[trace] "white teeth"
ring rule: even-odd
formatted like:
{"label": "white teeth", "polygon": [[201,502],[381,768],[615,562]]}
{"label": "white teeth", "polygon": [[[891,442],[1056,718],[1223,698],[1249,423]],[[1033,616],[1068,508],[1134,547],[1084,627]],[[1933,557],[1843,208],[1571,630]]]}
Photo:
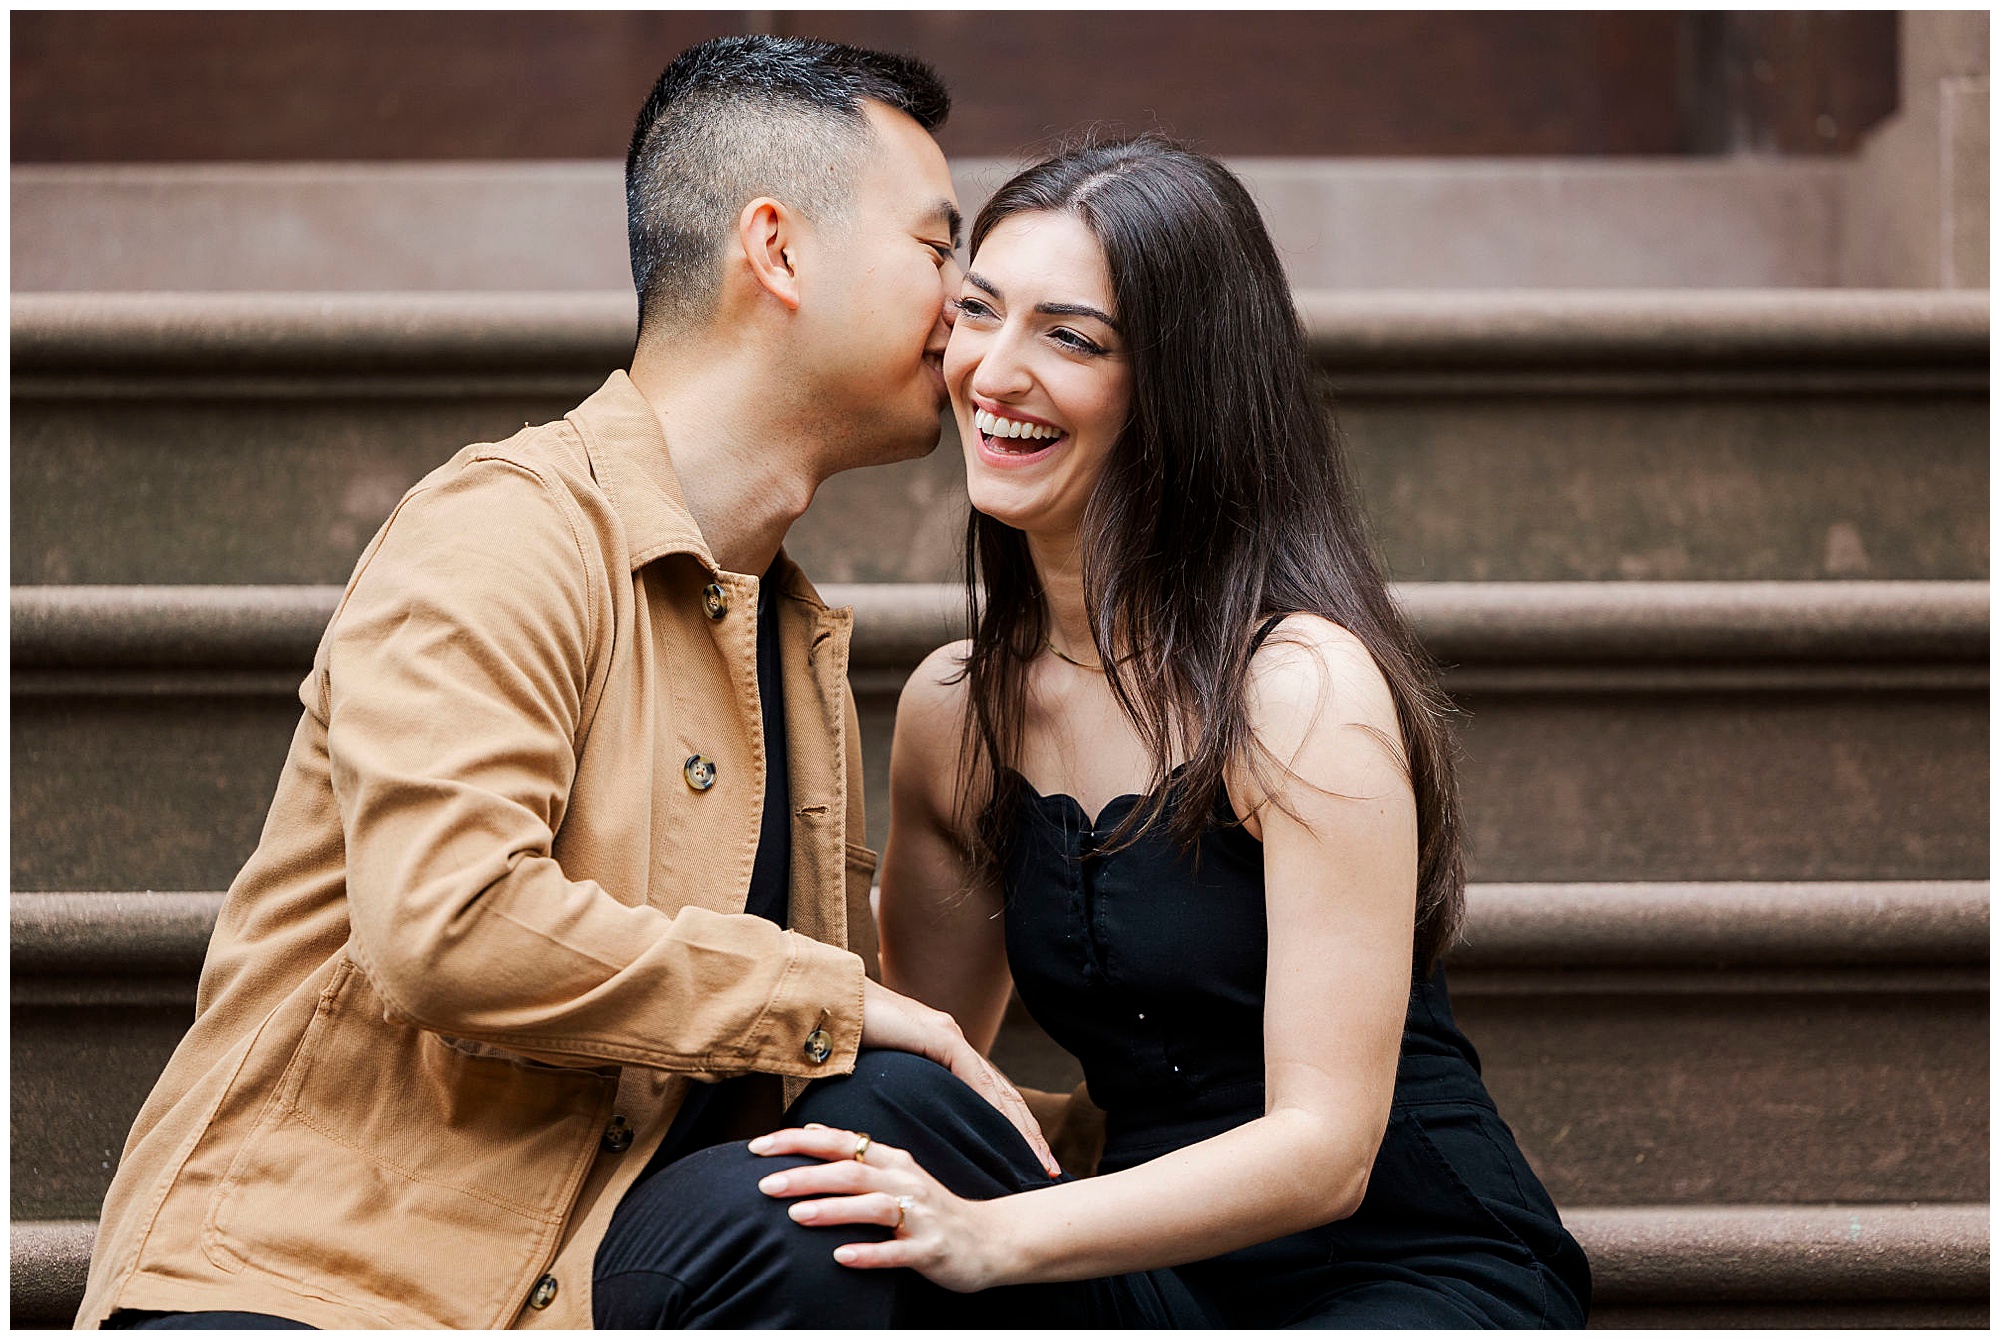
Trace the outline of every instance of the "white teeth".
{"label": "white teeth", "polygon": [[1052,427],[1007,419],[980,408],[975,408],[975,425],[981,432],[993,437],[1014,439],[1023,438],[1038,440],[1053,439],[1062,435],[1060,430]]}

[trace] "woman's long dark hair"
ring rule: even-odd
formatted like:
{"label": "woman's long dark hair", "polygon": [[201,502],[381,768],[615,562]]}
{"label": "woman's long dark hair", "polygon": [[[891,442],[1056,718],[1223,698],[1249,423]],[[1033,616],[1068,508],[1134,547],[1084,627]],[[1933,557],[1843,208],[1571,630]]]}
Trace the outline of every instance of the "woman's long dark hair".
{"label": "woman's long dark hair", "polygon": [[[1254,628],[1271,613],[1316,612],[1344,626],[1368,647],[1394,695],[1419,826],[1415,969],[1425,975],[1455,939],[1463,913],[1463,862],[1449,714],[1433,668],[1386,591],[1283,269],[1252,198],[1220,163],[1154,135],[1067,150],[1013,177],[983,207],[970,235],[973,252],[1000,221],[1023,212],[1069,213],[1096,236],[1106,260],[1131,376],[1132,414],[1085,509],[1080,532],[1083,583],[1093,639],[1113,694],[1152,756],[1151,792],[1111,839],[1115,847],[1162,823],[1174,842],[1191,848],[1207,821],[1232,758],[1261,768],[1277,762],[1252,739],[1244,696]],[[995,877],[1004,865],[1016,805],[1027,666],[1045,644],[1048,618],[1023,533],[973,510],[965,550],[973,645],[964,669],[970,697],[961,810],[982,796],[977,814],[962,814],[978,868]],[[1170,780],[1183,801],[1166,813]]]}

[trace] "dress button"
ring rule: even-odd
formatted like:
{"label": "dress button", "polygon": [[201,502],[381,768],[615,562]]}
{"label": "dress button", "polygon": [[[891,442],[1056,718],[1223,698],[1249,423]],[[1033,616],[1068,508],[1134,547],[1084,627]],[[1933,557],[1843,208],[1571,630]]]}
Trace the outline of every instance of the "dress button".
{"label": "dress button", "polygon": [[716,763],[704,756],[697,754],[689,757],[684,764],[684,775],[688,786],[694,791],[701,792],[708,790],[714,785],[717,775]]}
{"label": "dress button", "polygon": [[706,614],[713,621],[719,621],[726,615],[729,609],[728,593],[720,584],[712,582],[705,586],[703,593],[703,601]]}
{"label": "dress button", "polygon": [[529,1300],[529,1305],[536,1310],[544,1310],[550,1306],[556,1298],[559,1288],[557,1280],[551,1275],[544,1275],[536,1284]]}
{"label": "dress button", "polygon": [[632,1145],[634,1137],[634,1132],[626,1118],[617,1115],[612,1120],[601,1137],[601,1146],[604,1151],[611,1153],[623,1153]]}
{"label": "dress button", "polygon": [[806,1037],[803,1050],[807,1058],[815,1064],[824,1063],[833,1053],[833,1044],[830,1036],[825,1030],[817,1028]]}

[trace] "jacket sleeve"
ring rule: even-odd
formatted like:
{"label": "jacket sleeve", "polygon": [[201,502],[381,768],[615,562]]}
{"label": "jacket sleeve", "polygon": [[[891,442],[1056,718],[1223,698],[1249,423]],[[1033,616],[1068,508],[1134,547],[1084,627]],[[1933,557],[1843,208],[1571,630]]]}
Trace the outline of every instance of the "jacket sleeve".
{"label": "jacket sleeve", "polygon": [[357,572],[325,641],[323,698],[333,785],[345,832],[352,954],[391,1012],[421,1027],[564,1065],[631,1064],[711,1078],[753,1071],[811,1077],[851,1070],[861,1028],[862,959],[754,917],[687,908],[675,916],[619,901],[594,882],[569,879],[550,853],[568,798],[586,706],[591,649],[608,615],[575,503],[556,485],[518,463],[487,457],[406,498]]}

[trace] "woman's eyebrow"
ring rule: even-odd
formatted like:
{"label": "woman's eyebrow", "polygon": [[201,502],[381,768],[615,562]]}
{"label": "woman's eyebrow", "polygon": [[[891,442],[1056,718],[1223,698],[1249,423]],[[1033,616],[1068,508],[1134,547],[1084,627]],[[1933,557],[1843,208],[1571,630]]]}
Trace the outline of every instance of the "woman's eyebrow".
{"label": "woman's eyebrow", "polygon": [[[1093,306],[1078,303],[1044,302],[1036,305],[1034,309],[1038,314],[1062,317],[1088,317],[1102,322],[1116,332],[1121,329],[1118,321],[1107,313]],[[975,272],[967,272],[965,276],[966,281],[997,299],[1004,301],[1004,296],[999,288],[990,281]]]}
{"label": "woman's eyebrow", "polygon": [[1040,314],[1054,316],[1078,316],[1092,318],[1102,322],[1114,330],[1119,330],[1119,324],[1115,318],[1097,308],[1086,304],[1051,302],[1045,302],[1036,305],[1034,310]]}

